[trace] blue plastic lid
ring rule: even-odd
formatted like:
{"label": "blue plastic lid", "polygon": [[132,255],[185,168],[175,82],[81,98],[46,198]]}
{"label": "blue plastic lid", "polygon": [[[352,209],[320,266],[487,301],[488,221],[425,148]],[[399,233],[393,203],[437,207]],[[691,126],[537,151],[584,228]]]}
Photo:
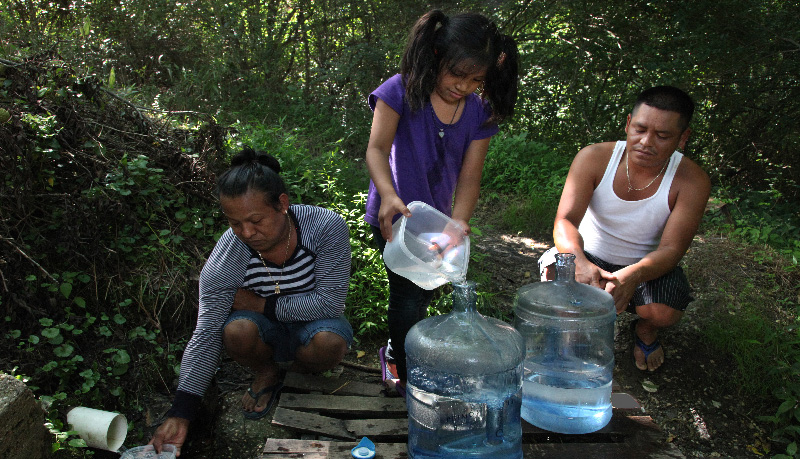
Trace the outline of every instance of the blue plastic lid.
{"label": "blue plastic lid", "polygon": [[352,457],[358,459],[370,459],[375,457],[375,444],[366,437],[363,437],[359,444],[351,450]]}

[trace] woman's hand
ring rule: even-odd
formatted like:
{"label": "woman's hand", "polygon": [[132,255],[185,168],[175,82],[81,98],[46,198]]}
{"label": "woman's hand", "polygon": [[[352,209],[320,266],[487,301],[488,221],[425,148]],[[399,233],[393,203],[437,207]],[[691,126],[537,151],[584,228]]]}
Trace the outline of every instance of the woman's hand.
{"label": "woman's hand", "polygon": [[232,307],[233,310],[248,310],[264,314],[265,299],[252,291],[239,288],[234,297],[234,301]]}
{"label": "woman's hand", "polygon": [[161,453],[164,444],[171,444],[176,446],[176,456],[180,456],[180,451],[182,446],[186,439],[189,427],[190,421],[186,419],[175,417],[169,417],[159,426],[149,444],[153,445],[157,452]]}

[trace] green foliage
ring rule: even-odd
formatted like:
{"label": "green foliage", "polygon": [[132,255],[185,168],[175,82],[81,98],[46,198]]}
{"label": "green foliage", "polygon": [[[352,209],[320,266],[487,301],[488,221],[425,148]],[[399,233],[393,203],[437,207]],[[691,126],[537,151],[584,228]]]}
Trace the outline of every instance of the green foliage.
{"label": "green foliage", "polygon": [[733,183],[743,188],[764,190],[772,186],[797,199],[798,189],[800,127],[797,121],[800,61],[796,59],[799,3],[769,0],[706,0],[694,3],[692,9],[675,0],[652,3],[618,1],[588,2],[572,0],[551,3],[537,2],[515,11],[511,25],[524,37],[521,44],[522,65],[521,112],[516,122],[525,131],[539,133],[545,141],[570,145],[576,149],[589,143],[621,139],[625,118],[637,93],[649,86],[669,84],[684,88],[698,103],[687,153],[706,166],[715,183]]}
{"label": "green foliage", "polygon": [[520,231],[549,238],[564,181],[572,158],[545,144],[529,139],[527,132],[517,134],[501,134],[492,140],[484,169],[482,180],[482,187],[489,200],[503,195],[507,201],[511,201],[501,214],[500,219],[504,227],[516,232]]}
{"label": "green foliage", "polygon": [[791,269],[796,269],[800,260],[800,215],[794,200],[785,198],[781,192],[775,189],[763,191],[723,188],[716,191],[717,199],[725,210],[711,213],[708,217],[708,224],[723,229],[738,239],[753,245],[764,245],[774,248],[791,262]]}
{"label": "green foliage", "polygon": [[788,458],[795,457],[798,453],[797,445],[800,441],[800,328],[795,327],[794,336],[789,339],[780,338],[782,353],[775,366],[770,369],[770,376],[783,380],[782,384],[776,385],[773,394],[780,404],[774,415],[761,418],[774,426],[773,440],[786,444],[785,455],[777,455],[776,458]]}
{"label": "green foliage", "polygon": [[[785,454],[776,454],[775,458],[795,458],[800,437],[800,329],[800,310],[796,305],[797,285],[797,238],[798,224],[795,207],[783,201],[778,192],[738,191],[718,190],[719,202],[728,202],[716,211],[707,214],[706,232],[717,231],[754,248],[749,251],[757,267],[747,280],[735,279],[736,287],[727,283],[721,286],[718,294],[729,309],[720,313],[710,323],[705,332],[709,342],[734,356],[738,371],[736,383],[743,395],[766,406],[777,406],[774,414],[760,416],[761,420],[773,425],[772,441],[785,446]],[[785,325],[785,320],[774,320],[764,315],[765,305],[769,305],[771,313],[794,318],[792,323]]]}

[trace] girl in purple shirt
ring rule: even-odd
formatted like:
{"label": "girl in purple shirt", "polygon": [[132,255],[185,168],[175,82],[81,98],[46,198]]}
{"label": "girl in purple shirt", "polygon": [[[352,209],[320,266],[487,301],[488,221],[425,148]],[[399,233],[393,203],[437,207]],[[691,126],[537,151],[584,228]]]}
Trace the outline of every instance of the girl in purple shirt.
{"label": "girl in purple shirt", "polygon": [[[517,93],[518,59],[516,44],[510,37],[499,33],[494,23],[479,14],[466,13],[449,17],[439,10],[433,10],[421,17],[413,27],[401,63],[401,73],[390,78],[369,95],[369,104],[374,113],[366,160],[371,178],[364,219],[373,226],[373,233],[381,251],[391,238],[392,224],[401,215],[412,216],[405,204],[414,201],[425,202],[457,221],[469,233],[468,223],[477,202],[482,171],[491,136],[498,132],[497,123],[512,115]],[[390,337],[389,346],[380,350],[385,381],[396,383],[399,392],[403,395],[406,379],[405,336],[414,324],[425,317],[433,292],[425,290],[387,269],[390,290],[388,317]]]}

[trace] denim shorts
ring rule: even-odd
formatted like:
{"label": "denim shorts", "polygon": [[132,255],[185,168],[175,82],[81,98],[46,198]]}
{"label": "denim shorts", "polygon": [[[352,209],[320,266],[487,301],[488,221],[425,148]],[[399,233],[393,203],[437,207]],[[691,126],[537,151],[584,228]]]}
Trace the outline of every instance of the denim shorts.
{"label": "denim shorts", "polygon": [[346,341],[348,348],[353,344],[353,331],[351,326],[344,316],[330,319],[321,319],[305,322],[274,322],[261,313],[247,310],[238,310],[231,313],[226,321],[225,326],[236,320],[248,320],[256,324],[262,341],[273,348],[274,360],[278,362],[285,362],[292,361],[298,348],[307,346],[315,335],[320,332],[333,332],[340,336]]}

